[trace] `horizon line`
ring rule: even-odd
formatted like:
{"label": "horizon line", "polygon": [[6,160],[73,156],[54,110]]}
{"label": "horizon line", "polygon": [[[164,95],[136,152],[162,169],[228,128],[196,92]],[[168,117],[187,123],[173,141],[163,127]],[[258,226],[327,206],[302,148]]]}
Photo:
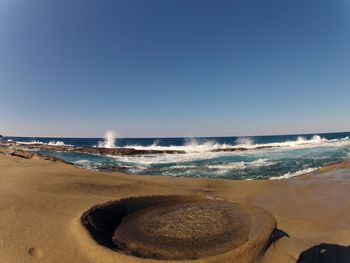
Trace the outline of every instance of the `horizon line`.
{"label": "horizon line", "polygon": [[[324,134],[345,133],[350,133],[350,131],[329,131],[325,132],[317,132],[297,133],[275,134],[270,134],[248,135],[229,135],[207,136],[170,136],[148,137],[120,137],[116,136],[116,139],[166,139],[187,138],[215,138],[236,137],[254,137],[273,136],[277,136],[310,135],[320,135]],[[1,135],[5,138],[11,137],[14,138],[55,138],[76,139],[102,139],[105,137],[85,137],[55,136],[28,136],[10,135],[6,135],[0,134]]]}

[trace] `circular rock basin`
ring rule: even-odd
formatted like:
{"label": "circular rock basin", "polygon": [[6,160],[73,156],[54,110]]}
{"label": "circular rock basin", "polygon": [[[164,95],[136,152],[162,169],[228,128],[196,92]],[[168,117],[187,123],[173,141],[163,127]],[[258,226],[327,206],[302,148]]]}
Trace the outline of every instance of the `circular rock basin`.
{"label": "circular rock basin", "polygon": [[117,227],[113,237],[114,243],[123,250],[131,253],[140,255],[151,258],[172,259],[189,259],[205,257],[222,253],[237,247],[247,241],[251,224],[250,216],[236,204],[228,202],[216,200],[198,200],[194,201],[185,201],[160,205],[141,210],[124,218],[121,224]]}
{"label": "circular rock basin", "polygon": [[206,258],[206,262],[253,262],[259,258],[269,244],[270,237],[277,223],[271,214],[260,208],[244,204],[240,204],[227,201],[211,199],[195,196],[153,196],[147,197],[129,198],[96,206],[83,214],[82,221],[95,239],[101,244],[128,255],[136,256],[140,258],[148,258],[166,260],[190,260]]}

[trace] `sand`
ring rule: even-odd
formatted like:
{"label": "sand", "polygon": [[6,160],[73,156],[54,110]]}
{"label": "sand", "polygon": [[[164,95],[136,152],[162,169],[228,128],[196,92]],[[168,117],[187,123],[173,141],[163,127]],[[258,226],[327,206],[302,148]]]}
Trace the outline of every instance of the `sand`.
{"label": "sand", "polygon": [[[82,213],[97,204],[126,197],[143,195],[196,194],[260,206],[273,214],[277,220],[278,228],[288,234],[275,242],[265,253],[262,262],[295,262],[303,251],[321,243],[344,245],[350,245],[350,171],[348,166],[341,166],[334,169],[325,170],[321,173],[281,180],[239,181],[227,180],[173,178],[160,176],[140,176],[115,173],[103,173],[84,170],[67,164],[43,160],[30,160],[17,157],[0,155],[0,262],[124,262],[143,262],[141,259],[120,254],[97,244],[81,224],[80,219]],[[144,262],[160,262],[149,259]]]}

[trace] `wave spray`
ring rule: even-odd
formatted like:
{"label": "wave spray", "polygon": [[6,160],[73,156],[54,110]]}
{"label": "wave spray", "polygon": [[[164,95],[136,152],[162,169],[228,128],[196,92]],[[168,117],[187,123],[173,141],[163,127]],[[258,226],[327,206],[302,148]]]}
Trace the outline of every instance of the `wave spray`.
{"label": "wave spray", "polygon": [[99,143],[98,147],[110,148],[114,148],[116,147],[115,144],[115,133],[113,131],[109,130],[110,131],[106,131],[104,135],[104,141]]}

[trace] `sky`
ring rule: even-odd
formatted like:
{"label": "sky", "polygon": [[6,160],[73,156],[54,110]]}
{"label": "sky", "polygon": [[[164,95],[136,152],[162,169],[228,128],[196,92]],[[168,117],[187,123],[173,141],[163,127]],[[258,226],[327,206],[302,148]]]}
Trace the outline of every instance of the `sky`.
{"label": "sky", "polygon": [[350,131],[350,0],[237,0],[233,1],[217,0],[73,0],[0,0],[0,134],[18,136],[102,137],[105,130],[113,130],[121,137],[230,136]]}

